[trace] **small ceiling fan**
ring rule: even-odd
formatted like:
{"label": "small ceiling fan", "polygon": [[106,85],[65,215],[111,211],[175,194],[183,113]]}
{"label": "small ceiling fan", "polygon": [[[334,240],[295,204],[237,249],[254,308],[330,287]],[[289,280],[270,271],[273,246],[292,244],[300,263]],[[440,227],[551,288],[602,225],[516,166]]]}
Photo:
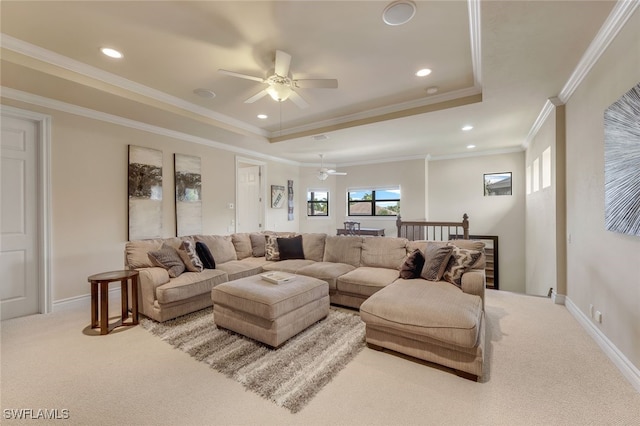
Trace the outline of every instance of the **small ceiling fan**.
{"label": "small ceiling fan", "polygon": [[290,75],[290,69],[291,55],[280,50],[276,50],[274,71],[272,75],[266,78],[262,78],[235,72],[221,69],[217,72],[235,77],[256,81],[269,85],[266,88],[244,101],[246,103],[252,103],[260,99],[268,94],[277,102],[282,102],[289,99],[300,108],[307,108],[309,105],[293,88],[338,88],[338,81],[335,79],[293,79]]}
{"label": "small ceiling fan", "polygon": [[325,168],[323,162],[323,154],[319,154],[321,159],[321,166],[317,173],[317,178],[322,181],[326,180],[330,175],[347,175],[347,173],[345,172],[339,172],[333,169]]}

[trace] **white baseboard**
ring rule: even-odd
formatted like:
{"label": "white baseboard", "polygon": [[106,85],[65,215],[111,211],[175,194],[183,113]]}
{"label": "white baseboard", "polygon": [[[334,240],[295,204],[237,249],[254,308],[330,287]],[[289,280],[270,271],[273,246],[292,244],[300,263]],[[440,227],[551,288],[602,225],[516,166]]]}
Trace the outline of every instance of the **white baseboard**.
{"label": "white baseboard", "polygon": [[596,342],[607,356],[621,372],[637,391],[640,392],[640,370],[631,363],[620,351],[592,322],[568,297],[565,297],[565,305],[569,311],[574,317],[583,327],[587,332]]}
{"label": "white baseboard", "polygon": [[[89,309],[91,300],[91,293],[83,295],[54,301],[52,304],[52,312],[68,311],[75,309]],[[118,298],[120,297],[121,290],[120,287],[115,287],[110,289],[109,290],[109,299]]]}
{"label": "white baseboard", "polygon": [[565,295],[558,294],[554,288],[552,291],[551,298],[554,304],[565,305],[565,301],[566,297]]}

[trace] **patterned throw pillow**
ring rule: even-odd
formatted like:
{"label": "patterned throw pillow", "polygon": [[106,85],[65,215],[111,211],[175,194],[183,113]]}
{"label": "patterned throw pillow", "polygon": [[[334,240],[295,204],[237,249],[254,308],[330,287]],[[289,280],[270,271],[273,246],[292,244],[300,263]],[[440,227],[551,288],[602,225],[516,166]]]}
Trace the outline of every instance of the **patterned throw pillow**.
{"label": "patterned throw pillow", "polygon": [[276,261],[280,260],[278,246],[277,241],[278,237],[275,235],[266,235],[265,254],[265,259],[268,261]]}
{"label": "patterned throw pillow", "polygon": [[421,272],[420,276],[425,279],[431,281],[440,281],[442,278],[452,253],[453,246],[434,244],[428,243],[424,253],[425,263]]}
{"label": "patterned throw pillow", "polygon": [[419,277],[425,262],[424,256],[422,254],[419,249],[415,249],[413,252],[408,255],[405,261],[402,265],[400,269],[400,278],[407,279],[413,279]]}
{"label": "patterned throw pillow", "polygon": [[170,277],[174,278],[183,273],[185,269],[185,265],[181,259],[176,249],[166,244],[163,244],[160,250],[148,252],[148,257],[155,266],[161,267],[167,270]]}
{"label": "patterned throw pillow", "polygon": [[201,272],[204,267],[201,261],[196,252],[194,243],[190,240],[184,240],[181,245],[178,249],[178,253],[185,265],[187,270],[191,272]]}
{"label": "patterned throw pillow", "polygon": [[460,287],[462,275],[472,268],[470,267],[475,264],[482,254],[481,251],[465,249],[453,246],[453,251],[442,279]]}

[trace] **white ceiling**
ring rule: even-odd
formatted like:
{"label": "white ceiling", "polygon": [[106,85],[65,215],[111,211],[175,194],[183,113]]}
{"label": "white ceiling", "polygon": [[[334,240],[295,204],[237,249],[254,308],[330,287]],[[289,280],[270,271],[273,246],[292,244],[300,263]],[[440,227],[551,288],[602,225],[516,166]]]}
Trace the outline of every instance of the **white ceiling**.
{"label": "white ceiling", "polygon": [[[389,1],[102,1],[5,1],[0,2],[2,41],[1,86],[157,126],[234,147],[305,164],[317,163],[319,152],[332,164],[354,164],[424,156],[440,157],[520,150],[547,99],[558,95],[616,3],[612,1],[418,1],[414,18],[403,26],[387,26],[381,16]],[[260,77],[270,76],[276,48],[292,55],[291,70],[292,78],[337,78],[339,89],[296,89],[311,107],[299,110],[290,100],[279,104],[267,96],[250,105],[243,101],[263,89],[264,84],[217,73],[220,68]],[[103,46],[118,48],[126,56],[120,60],[108,59],[98,51]],[[199,87],[211,90],[217,95],[209,100],[192,93]],[[415,77],[416,70],[427,67],[434,71],[427,77]],[[427,94],[426,87],[439,87],[436,95]],[[465,123],[475,126],[471,132],[460,131]],[[270,116],[265,121],[256,118],[261,112]],[[317,134],[325,134],[329,139],[315,140]]]}

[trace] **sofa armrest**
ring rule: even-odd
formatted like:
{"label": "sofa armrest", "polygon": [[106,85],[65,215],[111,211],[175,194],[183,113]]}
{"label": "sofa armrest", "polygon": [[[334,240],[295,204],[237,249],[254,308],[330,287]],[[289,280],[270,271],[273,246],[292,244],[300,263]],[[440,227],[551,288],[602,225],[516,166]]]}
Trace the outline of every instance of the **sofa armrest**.
{"label": "sofa armrest", "polygon": [[156,288],[169,282],[170,278],[167,270],[159,267],[153,267],[151,268],[142,268],[138,269],[139,273],[139,291],[142,298],[142,303],[146,303],[151,305],[152,307],[154,302],[157,298],[156,293]]}
{"label": "sofa armrest", "polygon": [[479,296],[482,300],[483,311],[484,309],[484,299],[486,283],[486,278],[484,269],[474,269],[467,272],[462,275],[461,286],[463,292]]}

